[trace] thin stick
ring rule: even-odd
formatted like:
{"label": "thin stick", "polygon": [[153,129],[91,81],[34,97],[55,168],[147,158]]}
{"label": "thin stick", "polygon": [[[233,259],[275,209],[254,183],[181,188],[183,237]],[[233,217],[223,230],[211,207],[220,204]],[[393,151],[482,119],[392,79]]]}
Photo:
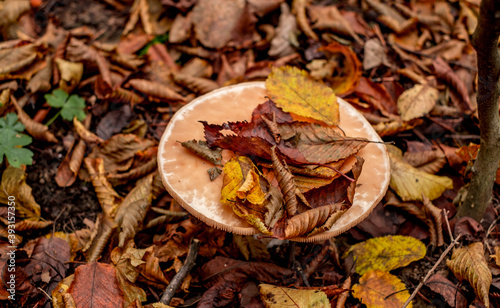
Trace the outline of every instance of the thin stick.
{"label": "thin stick", "polygon": [[294,262],[294,267],[296,271],[299,275],[303,281],[303,282],[306,287],[310,287],[310,284],[302,268],[301,264],[297,261]]}
{"label": "thin stick", "polygon": [[177,290],[181,285],[187,275],[195,265],[196,257],[197,257],[200,245],[200,240],[193,238],[190,244],[188,254],[186,260],[184,264],[176,275],[175,275],[170,283],[165,290],[160,300],[161,303],[168,305],[174,296]]}
{"label": "thin stick", "polygon": [[434,266],[429,270],[427,274],[424,278],[419,284],[404,304],[402,308],[406,308],[410,303],[411,301],[416,295],[436,269],[437,267],[444,259],[449,252],[454,246],[457,243],[461,236],[461,234],[459,234],[452,242],[442,254]]}
{"label": "thin stick", "polygon": [[454,241],[454,239],[451,229],[449,222],[448,215],[448,211],[446,210],[443,211],[445,219],[445,220],[451,241]]}

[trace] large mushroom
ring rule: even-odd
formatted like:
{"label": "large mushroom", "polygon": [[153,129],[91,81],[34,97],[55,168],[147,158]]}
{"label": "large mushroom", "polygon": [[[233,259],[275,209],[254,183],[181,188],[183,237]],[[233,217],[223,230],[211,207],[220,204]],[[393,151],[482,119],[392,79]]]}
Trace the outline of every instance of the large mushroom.
{"label": "large mushroom", "polygon": [[[234,214],[230,208],[220,203],[222,176],[211,182],[206,170],[212,165],[181,146],[180,142],[194,139],[204,140],[203,125],[198,121],[205,121],[215,124],[222,124],[229,121],[249,121],[254,108],[265,101],[268,94],[264,82],[250,82],[222,88],[197,98],[182,108],[174,115],[161,138],[158,154],[158,166],[164,185],[169,193],[191,214],[213,227],[238,234],[249,235],[257,233],[255,228]],[[370,143],[357,154],[365,159],[356,191],[353,204],[328,231],[306,238],[297,238],[298,241],[315,241],[330,238],[348,230],[367,217],[384,195],[389,184],[390,174],[390,164],[385,146],[381,143]],[[340,126],[348,136],[364,137],[372,141],[382,141],[367,121],[356,109],[342,99],[338,98],[340,109]],[[233,153],[223,150],[223,162],[227,161]]]}

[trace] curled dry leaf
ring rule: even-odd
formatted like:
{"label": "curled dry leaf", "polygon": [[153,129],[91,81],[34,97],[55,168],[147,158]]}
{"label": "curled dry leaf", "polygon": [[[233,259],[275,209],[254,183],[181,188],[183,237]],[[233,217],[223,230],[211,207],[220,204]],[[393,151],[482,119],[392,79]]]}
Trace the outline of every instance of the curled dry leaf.
{"label": "curled dry leaf", "polygon": [[476,294],[487,307],[489,307],[489,289],[492,282],[492,275],[488,267],[488,265],[484,256],[483,245],[481,242],[476,242],[464,247],[459,248],[455,248],[450,259],[446,261],[447,265],[458,279],[461,280],[465,279],[472,285]]}
{"label": "curled dry leaf", "polygon": [[271,147],[271,157],[273,170],[276,176],[277,181],[282,194],[285,207],[289,217],[291,217],[297,214],[297,208],[298,204],[296,196],[296,187],[295,183],[294,178],[288,167],[285,162],[282,163],[276,152],[276,146]]}
{"label": "curled dry leaf", "polygon": [[297,23],[304,33],[310,38],[315,41],[319,41],[319,39],[315,32],[312,29],[307,19],[306,12],[306,6],[308,1],[306,0],[294,0],[292,3],[292,12],[296,15],[297,21]]}
{"label": "curled dry leaf", "polygon": [[82,250],[84,252],[87,262],[89,263],[97,260],[103,251],[107,244],[110,238],[117,226],[111,217],[105,213],[98,214],[98,216],[90,237],[90,239]]}
{"label": "curled dry leaf", "polygon": [[441,150],[428,150],[430,151],[414,152],[404,152],[404,160],[414,167],[415,167],[422,171],[433,174],[437,173],[446,163],[446,158],[444,154]]}
{"label": "curled dry leaf", "polygon": [[57,58],[55,61],[59,71],[60,75],[59,87],[67,93],[71,93],[78,85],[83,75],[84,68],[82,63],[76,62],[72,62]]}
{"label": "curled dry leaf", "polygon": [[287,56],[295,52],[293,45],[297,46],[298,44],[296,36],[297,36],[297,24],[295,16],[290,12],[290,8],[286,3],[282,3],[280,7],[281,8],[281,12],[278,25],[275,30],[275,34],[270,43],[270,48],[268,54],[273,57],[280,57]]}
{"label": "curled dry leaf", "polygon": [[32,194],[32,189],[26,182],[26,173],[20,168],[16,168],[9,165],[2,174],[2,179],[0,185],[0,203],[9,204],[8,196],[14,196],[16,201],[16,212],[19,217],[24,217],[39,220],[41,212],[40,205],[35,200]]}
{"label": "curled dry leaf", "polygon": [[404,131],[410,130],[423,123],[423,119],[417,118],[412,120],[404,122],[400,120],[396,120],[388,122],[381,122],[373,126],[376,132],[382,137],[387,136],[391,136]]}
{"label": "curled dry leaf", "polygon": [[284,228],[278,224],[273,231],[273,232],[276,237],[280,239],[286,239],[298,237],[305,235],[312,231],[317,227],[321,226],[334,214],[341,209],[341,204],[334,204],[326,205],[311,209],[299,214],[292,217],[286,221],[286,225],[283,230],[279,230]]}
{"label": "curled dry leaf", "polygon": [[391,174],[390,187],[395,190],[397,194],[401,197],[403,201],[416,200],[422,200],[422,195],[432,200],[438,198],[447,189],[453,189],[453,182],[450,178],[443,176],[438,176],[427,173],[413,167],[403,160],[400,150],[393,146],[388,145],[387,148],[388,148],[391,165]]}
{"label": "curled dry leaf", "polygon": [[327,296],[324,292],[317,290],[308,290],[287,288],[283,287],[266,284],[259,284],[259,294],[266,308],[280,308],[290,306],[290,301],[297,307],[314,307],[320,308],[332,307]]}
{"label": "curled dry leaf", "polygon": [[[108,180],[114,185],[118,185],[125,184],[130,181],[140,178],[156,170],[157,166],[157,158],[155,154],[150,160],[145,163],[141,163],[139,166],[132,169],[124,173],[112,173],[107,176]],[[155,153],[157,152],[157,147],[154,147]]]}
{"label": "curled dry leaf", "polygon": [[205,141],[195,140],[194,139],[187,141],[181,142],[181,145],[187,149],[193,152],[197,155],[205,159],[213,164],[217,166],[222,166],[222,149],[218,148],[213,149],[209,147]]}
{"label": "curled dry leaf", "polygon": [[104,164],[103,160],[100,158],[93,159],[89,157],[84,159],[85,165],[90,175],[91,180],[98,199],[102,209],[109,217],[114,217],[115,212],[122,199],[116,192],[108,181],[105,175]]}
{"label": "curled dry leaf", "polygon": [[363,42],[354,30],[351,25],[344,17],[335,5],[322,6],[312,5],[308,5],[308,11],[313,21],[314,21],[313,28],[321,30],[327,30],[343,35],[348,36],[352,38],[362,46]]}
{"label": "curled dry leaf", "polygon": [[438,56],[433,63],[434,70],[438,78],[445,81],[455,89],[460,95],[464,104],[464,106],[458,106],[465,110],[473,110],[474,108],[470,100],[469,94],[466,86],[462,80],[458,77],[445,60]]}
{"label": "curled dry leaf", "polygon": [[404,267],[413,262],[422,259],[426,253],[426,248],[424,243],[410,236],[390,236],[374,238],[351,246],[348,251],[344,254],[344,258],[348,257],[355,260],[355,269],[356,273],[363,275],[368,272],[373,270],[382,271],[390,271],[397,268]]}
{"label": "curled dry leaf", "polygon": [[86,146],[85,142],[81,139],[66,155],[64,159],[58,167],[55,179],[58,186],[63,187],[68,187],[72,185],[76,179],[79,170],[84,157]]}
{"label": "curled dry leaf", "polygon": [[324,51],[331,65],[332,74],[326,78],[335,94],[340,95],[346,95],[352,93],[359,84],[362,72],[362,66],[356,54],[355,54],[350,47],[334,42],[324,47],[320,48],[321,51]]}
{"label": "curled dry leaf", "polygon": [[95,62],[99,69],[102,79],[108,86],[112,86],[111,75],[109,64],[101,53],[97,49],[92,46],[88,46],[80,40],[74,38],[71,38],[66,50],[67,54],[69,60],[79,62],[84,60],[89,61]]}
{"label": "curled dry leaf", "polygon": [[133,238],[139,229],[143,221],[147,211],[148,210],[152,200],[152,190],[153,174],[150,174],[138,181],[136,185],[127,195],[116,212],[115,221],[121,229],[119,236],[119,242],[118,246],[122,247],[128,239]]}
{"label": "curled dry leaf", "polygon": [[15,230],[18,231],[23,231],[36,230],[43,229],[53,224],[53,221],[34,221],[26,219],[25,220],[19,221],[15,223]]}
{"label": "curled dry leaf", "polygon": [[128,81],[128,84],[132,86],[133,88],[150,96],[162,99],[169,101],[179,102],[185,102],[186,99],[184,97],[168,87],[167,85],[152,81],[141,79],[133,79]]}
{"label": "curled dry leaf", "polygon": [[440,247],[444,245],[444,242],[442,226],[443,222],[442,221],[442,216],[441,214],[442,210],[438,208],[433,204],[431,202],[428,198],[424,197],[423,200],[423,204],[426,214],[429,218],[430,222],[429,221],[428,225],[433,225],[435,230],[435,237],[431,232],[431,245]]}
{"label": "curled dry leaf", "polygon": [[427,84],[425,85],[418,84],[402,93],[399,97],[397,103],[399,113],[403,121],[407,121],[411,120],[415,118],[421,117],[427,114],[432,110],[436,103],[438,99],[439,92],[435,89]]}
{"label": "curled dry leaf", "polygon": [[30,0],[6,0],[1,3],[0,10],[0,26],[6,26],[10,24],[16,23],[21,15],[25,12],[29,11],[31,8]]}
{"label": "curled dry leaf", "polygon": [[[355,284],[352,288],[354,297],[358,299],[368,307],[376,307],[399,308],[403,306],[410,296],[410,294],[403,282],[397,277],[385,271],[371,270],[364,274],[359,280],[359,284]],[[413,307],[411,302],[407,307]]]}
{"label": "curled dry leaf", "polygon": [[242,156],[236,156],[226,163],[223,171],[224,175],[221,193],[221,203],[230,207],[239,216],[243,218],[261,232],[265,234],[270,234],[270,229],[283,214],[282,196],[280,192],[275,188],[269,185],[258,169],[249,158]]}
{"label": "curled dry leaf", "polygon": [[330,125],[334,125],[338,123],[339,119],[339,106],[335,95],[331,88],[319,82],[312,80],[306,72],[295,67],[282,67],[280,68],[273,68],[271,73],[266,81],[266,87],[269,92],[271,97],[278,107],[282,108],[286,112],[291,112],[301,116],[312,118],[323,122]]}
{"label": "curled dry leaf", "polygon": [[218,83],[212,80],[207,78],[195,77],[182,73],[174,73],[172,76],[174,81],[178,84],[198,94],[203,94],[208,93],[220,87]]}
{"label": "curled dry leaf", "polygon": [[104,140],[88,130],[75,116],[73,119],[73,124],[76,132],[80,137],[83,140],[89,143],[102,143],[105,141]]}
{"label": "curled dry leaf", "polygon": [[35,121],[27,115],[24,111],[19,105],[16,100],[12,95],[11,100],[17,110],[18,117],[19,119],[25,127],[25,130],[35,139],[44,141],[57,143],[58,141],[56,137],[50,132],[48,127],[42,124]]}

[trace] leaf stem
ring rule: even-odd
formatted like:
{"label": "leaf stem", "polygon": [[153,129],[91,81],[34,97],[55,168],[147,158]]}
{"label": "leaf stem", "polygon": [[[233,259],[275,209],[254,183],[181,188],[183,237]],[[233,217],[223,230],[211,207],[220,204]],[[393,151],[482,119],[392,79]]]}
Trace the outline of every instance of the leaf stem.
{"label": "leaf stem", "polygon": [[62,111],[62,107],[45,125],[48,126],[50,126],[50,124],[52,124],[55,120],[60,115]]}

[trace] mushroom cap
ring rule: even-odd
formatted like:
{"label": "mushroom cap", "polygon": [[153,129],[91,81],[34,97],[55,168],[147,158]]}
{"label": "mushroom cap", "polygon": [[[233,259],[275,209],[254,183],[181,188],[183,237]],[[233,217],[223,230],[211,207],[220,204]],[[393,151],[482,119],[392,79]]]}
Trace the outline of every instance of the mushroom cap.
{"label": "mushroom cap", "polygon": [[[177,111],[170,121],[160,141],[158,155],[158,167],[164,186],[174,199],[190,213],[210,226],[241,235],[249,235],[257,233],[256,229],[241,218],[235,215],[230,208],[220,203],[222,176],[217,177],[214,181],[210,181],[207,170],[214,166],[181,146],[180,142],[191,140],[204,140],[203,125],[198,121],[206,121],[211,124],[221,124],[225,122],[250,121],[252,112],[256,106],[265,102],[268,95],[264,82],[249,82],[221,88],[199,97]],[[390,163],[385,145],[381,143],[370,143],[356,154],[366,159],[355,192],[353,204],[329,230],[311,237],[304,237],[292,239],[297,241],[308,242],[323,240],[337,235],[348,230],[367,217],[385,194],[390,181]],[[382,141],[367,120],[353,107],[341,98],[337,98],[340,109],[340,126],[348,136],[366,138],[373,141]],[[233,155],[231,151],[223,150],[223,163]]]}

